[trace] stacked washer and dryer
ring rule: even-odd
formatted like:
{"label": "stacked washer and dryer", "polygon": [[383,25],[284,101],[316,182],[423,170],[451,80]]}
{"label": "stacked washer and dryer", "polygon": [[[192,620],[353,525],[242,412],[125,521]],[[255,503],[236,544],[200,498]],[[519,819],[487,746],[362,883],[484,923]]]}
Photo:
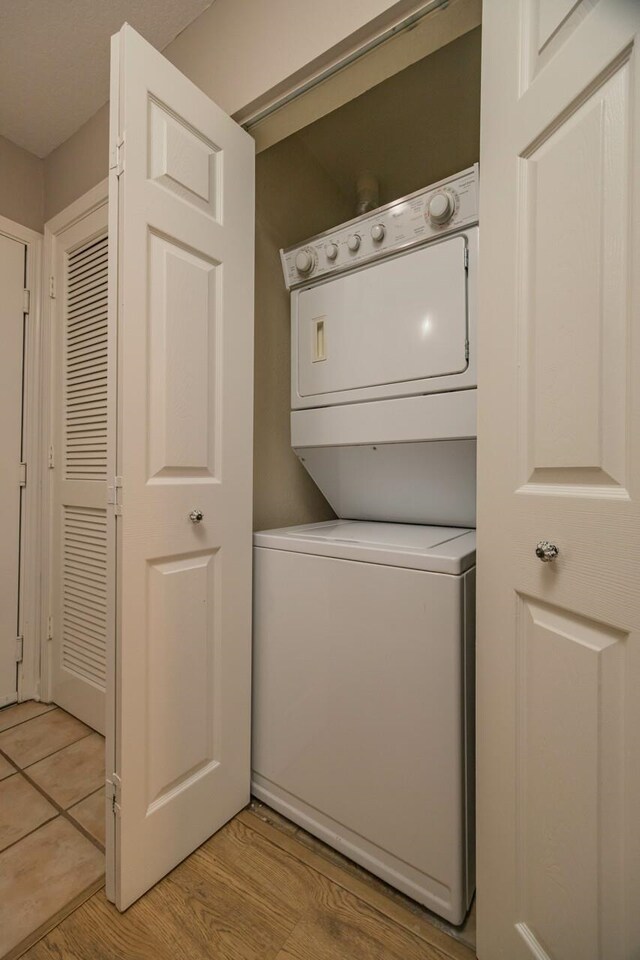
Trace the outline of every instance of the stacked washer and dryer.
{"label": "stacked washer and dryer", "polygon": [[292,350],[291,439],[295,452],[337,514],[338,520],[255,533],[253,793],[279,812],[454,924],[462,923],[474,892],[474,649],[476,382],[475,294],[478,256],[477,166],[351,221],[282,253],[285,282],[291,293]]}

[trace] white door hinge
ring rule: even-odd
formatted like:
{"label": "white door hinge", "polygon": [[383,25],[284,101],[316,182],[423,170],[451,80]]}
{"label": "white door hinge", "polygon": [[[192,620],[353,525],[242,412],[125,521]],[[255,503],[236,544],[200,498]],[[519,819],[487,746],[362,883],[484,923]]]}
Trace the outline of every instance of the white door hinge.
{"label": "white door hinge", "polygon": [[110,170],[114,169],[118,178],[124,173],[124,163],[125,141],[124,136],[120,136],[116,142],[115,149],[112,153],[110,165]]}
{"label": "white door hinge", "polygon": [[48,469],[53,469],[55,465],[54,448],[50,443],[48,453]]}
{"label": "white door hinge", "polygon": [[24,289],[23,294],[23,314],[30,314],[30,289]]}
{"label": "white door hinge", "polygon": [[48,642],[53,640],[53,616],[49,614],[47,624],[47,636],[46,638]]}
{"label": "white door hinge", "polygon": [[109,777],[107,777],[105,782],[106,796],[111,800],[113,815],[120,815],[121,791],[121,787],[122,785],[120,777],[114,772],[109,779]]}
{"label": "white door hinge", "polygon": [[56,296],[55,285],[55,277],[52,275],[50,275],[49,280],[49,297],[54,300]]}
{"label": "white door hinge", "polygon": [[113,506],[115,515],[122,515],[122,492],[123,482],[122,477],[117,476],[113,478],[113,483],[108,485],[107,490],[107,504]]}
{"label": "white door hinge", "polygon": [[16,638],[16,663],[22,663],[23,659],[24,639],[25,638],[21,635]]}
{"label": "white door hinge", "polygon": [[19,487],[26,487],[27,483],[27,466],[26,462],[20,462],[19,467]]}

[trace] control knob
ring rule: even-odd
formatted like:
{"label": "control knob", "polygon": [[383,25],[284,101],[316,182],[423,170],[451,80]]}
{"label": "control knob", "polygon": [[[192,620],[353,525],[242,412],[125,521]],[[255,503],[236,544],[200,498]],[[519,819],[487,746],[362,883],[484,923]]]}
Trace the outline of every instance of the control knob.
{"label": "control knob", "polygon": [[446,224],[451,218],[455,210],[455,199],[451,192],[445,190],[441,190],[432,195],[428,202],[427,209],[428,218],[433,223],[439,225]]}
{"label": "control knob", "polygon": [[361,242],[361,237],[357,234],[353,234],[348,237],[347,246],[351,252],[355,252],[359,249]]}
{"label": "control knob", "polygon": [[326,244],[324,249],[327,259],[331,261],[335,261],[338,255],[338,245],[334,242],[330,242]]}
{"label": "control knob", "polygon": [[307,247],[301,249],[296,255],[295,260],[295,264],[297,272],[303,275],[310,274],[316,266],[317,258],[316,252],[313,248]]}
{"label": "control knob", "polygon": [[379,243],[384,239],[385,233],[385,228],[384,224],[379,223],[372,226],[371,231],[371,236],[374,241]]}

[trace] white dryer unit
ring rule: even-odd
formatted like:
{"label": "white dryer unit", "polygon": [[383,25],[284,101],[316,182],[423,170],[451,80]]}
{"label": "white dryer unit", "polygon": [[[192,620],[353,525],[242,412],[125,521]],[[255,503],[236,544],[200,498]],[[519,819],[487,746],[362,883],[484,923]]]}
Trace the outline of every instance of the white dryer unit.
{"label": "white dryer unit", "polygon": [[397,888],[458,925],[463,920],[474,890],[473,676],[475,552],[474,530],[340,520],[255,534],[254,559],[254,688],[252,790],[259,798]]}
{"label": "white dryer unit", "polygon": [[285,279],[291,291],[292,369],[291,417],[292,447],[340,517],[431,524],[475,526],[476,376],[475,294],[478,256],[477,175],[476,166],[281,253]]}

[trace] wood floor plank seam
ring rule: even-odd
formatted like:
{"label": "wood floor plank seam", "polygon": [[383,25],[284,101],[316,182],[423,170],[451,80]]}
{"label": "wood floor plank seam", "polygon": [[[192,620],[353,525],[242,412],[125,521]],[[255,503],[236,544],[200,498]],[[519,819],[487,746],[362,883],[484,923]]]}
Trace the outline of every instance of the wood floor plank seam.
{"label": "wood floor plank seam", "polygon": [[474,954],[470,947],[450,935],[425,919],[421,920],[413,915],[407,916],[406,908],[366,885],[364,881],[346,873],[339,867],[308,848],[292,837],[268,823],[248,808],[239,813],[236,818],[246,826],[308,867],[349,892],[386,918],[440,951],[447,960],[472,960]]}

